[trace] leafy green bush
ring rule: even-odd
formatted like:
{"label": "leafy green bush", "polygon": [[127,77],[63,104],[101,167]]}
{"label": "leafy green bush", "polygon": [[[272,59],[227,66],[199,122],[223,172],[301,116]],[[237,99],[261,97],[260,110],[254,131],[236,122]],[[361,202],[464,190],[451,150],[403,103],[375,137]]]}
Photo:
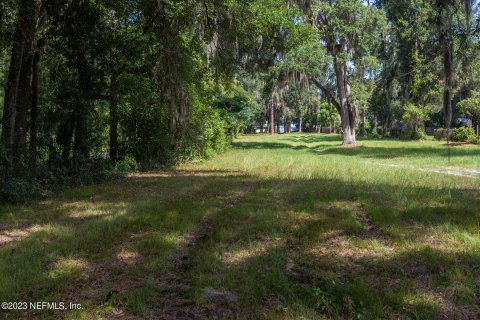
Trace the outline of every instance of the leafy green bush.
{"label": "leafy green bush", "polygon": [[90,158],[81,160],[75,167],[65,167],[61,166],[53,167],[43,167],[38,171],[37,181],[44,187],[53,189],[73,186],[83,186],[103,182],[121,177],[122,173],[124,173],[116,169],[111,161],[106,159]]}
{"label": "leafy green bush", "polygon": [[423,127],[417,127],[412,136],[412,139],[415,140],[425,140],[427,139],[427,135]]}
{"label": "leafy green bush", "polygon": [[477,142],[477,138],[474,129],[471,127],[459,127],[461,128],[454,129],[452,135],[452,141],[464,142],[475,143]]}
{"label": "leafy green bush", "polygon": [[182,162],[195,159],[208,158],[224,150],[230,142],[230,139],[227,137],[225,121],[220,118],[219,111],[213,109],[208,106],[204,106],[196,110],[196,116],[194,116],[190,119],[189,128],[189,134],[185,136],[185,138],[180,141],[175,158],[176,162]]}
{"label": "leafy green bush", "polygon": [[460,112],[463,114],[467,115],[471,119],[478,122],[480,121],[480,99],[478,98],[467,98],[467,99],[460,101],[457,106],[458,106]]}
{"label": "leafy green bush", "polygon": [[427,138],[426,134],[424,131],[424,122],[429,119],[429,108],[409,103],[405,106],[404,113],[402,119],[403,123],[406,124],[406,128],[402,128],[401,137],[402,139],[423,140]]}
{"label": "leafy green bush", "polygon": [[[439,128],[441,129],[435,129],[434,132],[434,138],[439,141],[447,138],[447,129]],[[450,138],[453,130],[450,130]]]}
{"label": "leafy green bush", "polygon": [[0,182],[0,200],[5,202],[18,203],[41,197],[46,196],[54,191],[68,187],[72,187],[89,185],[120,178],[126,171],[132,171],[137,164],[133,157],[127,157],[127,159],[121,160],[114,166],[111,161],[104,159],[91,158],[80,161],[75,169],[61,166],[43,166],[39,167],[34,178],[23,176],[10,176]]}
{"label": "leafy green bush", "polygon": [[429,109],[426,107],[421,106],[410,103],[408,103],[405,107],[403,116],[402,117],[402,121],[405,123],[413,125],[419,125],[423,124],[423,122],[428,120],[429,118]]}
{"label": "leafy green bush", "polygon": [[[229,145],[230,141],[227,137],[225,130],[225,122],[220,117],[218,112],[214,111],[212,115],[207,120],[203,132],[203,143],[202,147],[203,149],[200,155],[203,157],[208,158],[214,155],[219,152],[223,151]],[[232,136],[229,137],[232,138]]]}
{"label": "leafy green bush", "polygon": [[33,181],[28,179],[18,178],[10,178],[3,183],[0,188],[0,196],[2,201],[14,203],[18,203],[23,202],[27,200],[41,196],[46,194],[47,192],[37,181]]}
{"label": "leafy green bush", "polygon": [[426,140],[427,136],[424,130],[423,126],[414,128],[410,126],[406,126],[406,127],[402,129],[400,136],[401,139],[406,140]]}
{"label": "leafy green bush", "polygon": [[138,171],[139,167],[139,165],[135,158],[131,155],[126,155],[115,163],[115,170],[119,171],[120,172],[127,172]]}

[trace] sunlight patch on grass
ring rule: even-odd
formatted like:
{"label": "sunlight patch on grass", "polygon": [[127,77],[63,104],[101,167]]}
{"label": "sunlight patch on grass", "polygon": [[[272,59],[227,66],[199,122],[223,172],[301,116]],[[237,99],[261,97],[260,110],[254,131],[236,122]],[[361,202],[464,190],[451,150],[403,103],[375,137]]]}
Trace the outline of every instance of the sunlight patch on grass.
{"label": "sunlight patch on grass", "polygon": [[114,201],[106,203],[102,201],[82,201],[65,202],[58,208],[61,210],[67,212],[69,217],[76,218],[88,218],[88,217],[105,215],[119,210],[125,210],[128,206],[127,202],[121,201]]}
{"label": "sunlight patch on grass", "polygon": [[73,257],[61,257],[54,262],[48,273],[48,276],[53,279],[70,276],[79,275],[82,271],[86,270],[88,266],[88,262],[86,260]]}
{"label": "sunlight patch on grass", "polygon": [[120,261],[129,265],[135,265],[141,257],[139,253],[137,252],[124,249],[122,250],[116,254],[116,258]]}
{"label": "sunlight patch on grass", "polygon": [[403,297],[404,301],[408,308],[415,309],[419,309],[422,314],[432,316],[435,314],[442,313],[451,314],[454,308],[447,297],[446,297],[440,292],[432,290],[424,290],[416,290],[407,294]]}
{"label": "sunlight patch on grass", "polygon": [[248,243],[248,245],[244,246],[234,246],[223,253],[223,263],[229,267],[242,265],[250,259],[261,256],[266,254],[267,251],[273,250],[277,248],[284,243],[278,239],[265,239],[262,241],[256,241]]}
{"label": "sunlight patch on grass", "polygon": [[30,235],[31,234],[42,230],[42,226],[38,225],[34,225],[23,229],[14,229],[10,230],[0,231],[0,246],[4,245],[11,242],[20,240]]}
{"label": "sunlight patch on grass", "polygon": [[395,248],[392,246],[388,246],[378,243],[380,242],[359,241],[346,236],[339,236],[331,238],[326,241],[313,246],[304,251],[312,257],[329,257],[337,261],[342,260],[342,264],[352,266],[361,260],[367,260],[372,259],[372,260],[388,258],[395,254]]}

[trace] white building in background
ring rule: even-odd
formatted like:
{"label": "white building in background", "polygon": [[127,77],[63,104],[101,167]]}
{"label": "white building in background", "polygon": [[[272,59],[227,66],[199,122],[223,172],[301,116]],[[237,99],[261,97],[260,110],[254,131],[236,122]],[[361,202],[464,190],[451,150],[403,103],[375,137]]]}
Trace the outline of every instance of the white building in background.
{"label": "white building in background", "polygon": [[458,125],[468,126],[472,126],[473,124],[472,120],[465,116],[460,116],[455,120],[455,124]]}

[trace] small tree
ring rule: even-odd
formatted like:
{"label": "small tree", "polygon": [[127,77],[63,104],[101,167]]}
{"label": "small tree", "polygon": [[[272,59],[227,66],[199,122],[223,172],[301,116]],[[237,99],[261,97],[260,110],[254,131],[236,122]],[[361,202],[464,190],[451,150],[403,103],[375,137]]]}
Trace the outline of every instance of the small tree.
{"label": "small tree", "polygon": [[328,126],[332,132],[335,128],[336,124],[335,125],[335,120],[337,120],[338,116],[338,114],[334,107],[330,104],[326,102],[322,102],[320,106],[320,110],[318,118],[319,118],[318,121],[321,126]]}
{"label": "small tree", "polygon": [[480,113],[480,99],[478,98],[468,98],[459,102],[458,105],[460,112],[470,117],[476,127],[476,134],[478,137],[479,133]]}
{"label": "small tree", "polygon": [[425,121],[429,120],[429,109],[426,107],[419,106],[412,103],[408,103],[405,107],[403,116],[402,121],[407,124],[408,128],[407,132],[403,134],[405,138],[417,139],[421,139],[424,137],[423,126]]}

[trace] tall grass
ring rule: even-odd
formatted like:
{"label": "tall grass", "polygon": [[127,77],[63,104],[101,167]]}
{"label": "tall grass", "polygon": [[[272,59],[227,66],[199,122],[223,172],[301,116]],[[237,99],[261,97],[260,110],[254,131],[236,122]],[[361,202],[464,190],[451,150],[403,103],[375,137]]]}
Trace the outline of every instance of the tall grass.
{"label": "tall grass", "polygon": [[[294,134],[274,136],[258,135],[240,137],[230,150],[210,160],[185,165],[172,171],[135,174],[125,179],[96,186],[69,190],[48,200],[21,206],[3,206],[0,211],[0,301],[70,301],[83,304],[80,311],[56,311],[0,312],[7,318],[29,317],[82,318],[154,318],[182,316],[282,319],[313,318],[324,319],[457,318],[480,318],[478,275],[480,268],[480,180],[475,174],[480,168],[480,146],[454,146],[452,161],[448,166],[445,146],[438,141],[412,142],[361,140],[358,148],[342,148],[337,135]],[[232,292],[240,298],[237,306],[215,306],[202,295],[205,287]]]}

